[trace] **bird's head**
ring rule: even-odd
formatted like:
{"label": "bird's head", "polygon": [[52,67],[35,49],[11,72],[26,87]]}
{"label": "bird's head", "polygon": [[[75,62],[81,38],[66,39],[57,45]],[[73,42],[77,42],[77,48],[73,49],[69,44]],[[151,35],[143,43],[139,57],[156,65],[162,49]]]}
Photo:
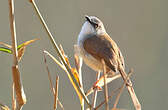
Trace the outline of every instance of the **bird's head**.
{"label": "bird's head", "polygon": [[104,26],[101,20],[98,18],[94,16],[89,16],[85,15],[85,18],[86,20],[82,27],[82,28],[81,32],[82,30],[84,34],[102,34],[106,33]]}

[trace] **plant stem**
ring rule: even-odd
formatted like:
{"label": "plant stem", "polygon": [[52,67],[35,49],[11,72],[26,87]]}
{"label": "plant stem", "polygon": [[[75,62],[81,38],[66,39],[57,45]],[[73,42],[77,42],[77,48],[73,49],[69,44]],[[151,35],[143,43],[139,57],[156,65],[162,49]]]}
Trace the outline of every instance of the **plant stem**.
{"label": "plant stem", "polygon": [[65,66],[69,74],[72,78],[72,79],[77,87],[77,88],[87,104],[88,104],[89,108],[91,108],[91,106],[88,99],[85,95],[83,91],[81,89],[74,76],[73,75],[71,70],[67,64],[62,54],[61,53],[61,52],[52,35],[51,32],[50,32],[48,27],[47,26],[47,25],[44,20],[41,14],[40,13],[40,12],[35,2],[33,1],[35,0],[30,0],[30,1],[32,4],[40,20],[43,25],[43,26],[45,29],[51,42],[53,45],[53,46],[61,60]]}
{"label": "plant stem", "polygon": [[106,68],[104,60],[102,59],[103,68],[104,82],[104,95],[106,103],[105,102],[106,108],[106,110],[109,110],[108,99],[108,90],[106,82],[106,76],[105,78],[106,72]]}
{"label": "plant stem", "polygon": [[15,91],[17,98],[16,96],[17,102],[17,106],[16,110],[21,110],[23,106],[26,102],[26,94],[25,96],[21,80],[20,73],[18,67],[18,54],[17,47],[16,32],[15,24],[14,9],[14,0],[8,0],[9,6],[9,12],[10,28],[11,32],[12,46],[13,62],[12,70],[13,80]]}
{"label": "plant stem", "polygon": [[[94,91],[92,104],[92,108],[95,108],[96,104],[97,94],[97,88],[95,86]],[[100,70],[96,75],[96,81],[98,81],[100,76]]]}

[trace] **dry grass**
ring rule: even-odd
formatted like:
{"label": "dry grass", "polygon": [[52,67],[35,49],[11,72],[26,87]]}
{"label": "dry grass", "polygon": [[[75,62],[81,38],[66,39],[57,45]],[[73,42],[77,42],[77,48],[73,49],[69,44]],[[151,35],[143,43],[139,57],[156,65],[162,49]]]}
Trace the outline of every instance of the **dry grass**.
{"label": "dry grass", "polygon": [[[120,97],[124,89],[125,84],[131,97],[136,110],[141,110],[141,106],[136,95],[132,86],[132,83],[130,79],[130,75],[134,72],[130,71],[128,75],[127,75],[122,67],[120,67],[120,71],[121,75],[113,75],[115,76],[110,77],[106,74],[106,70],[104,61],[102,59],[102,62],[104,65],[103,75],[100,79],[100,71],[97,75],[96,82],[90,90],[91,92],[86,93],[85,95],[85,90],[83,89],[83,84],[81,72],[81,63],[80,58],[76,55],[78,54],[74,53],[75,59],[76,69],[71,66],[68,58],[64,51],[62,46],[58,46],[55,41],[53,36],[50,31],[45,21],[41,15],[37,5],[34,0],[30,0],[30,4],[31,3],[45,30],[48,35],[48,37],[56,52],[61,61],[61,62],[53,57],[49,52],[45,51],[44,52],[44,64],[45,64],[48,75],[49,82],[51,91],[53,95],[53,109],[56,110],[57,108],[57,104],[64,110],[64,108],[61,102],[60,102],[58,94],[59,90],[59,76],[56,76],[55,83],[56,86],[54,87],[50,72],[47,64],[46,55],[47,55],[51,58],[64,70],[68,77],[76,92],[79,97],[79,99],[81,106],[81,110],[84,110],[84,101],[89,110],[97,110],[101,108],[103,104],[104,105],[106,110],[119,110],[117,107]],[[14,9],[14,0],[9,0],[9,9],[10,27],[12,43],[11,49],[12,47],[13,62],[12,71],[13,75],[12,94],[12,110],[21,110],[26,102],[26,96],[24,92],[22,81],[20,75],[21,73],[19,72],[18,65],[19,61],[17,44],[16,39],[16,35]],[[107,84],[116,79],[122,77],[124,81],[124,82],[122,86],[113,91],[112,91],[110,95],[108,95],[109,93]],[[100,103],[100,104],[96,106],[97,99],[100,98],[96,95],[103,86],[104,88],[104,101]],[[109,104],[108,106],[109,101],[117,92],[118,94],[114,102],[113,108],[109,108]],[[10,110],[7,106],[0,103],[0,105],[1,109],[6,110]],[[88,98],[88,94],[92,94],[93,93],[92,99],[92,103],[91,104]],[[22,56],[24,52],[25,47],[23,46],[20,56]],[[0,44],[4,45],[4,43],[0,43]],[[5,46],[10,46],[5,44]]]}

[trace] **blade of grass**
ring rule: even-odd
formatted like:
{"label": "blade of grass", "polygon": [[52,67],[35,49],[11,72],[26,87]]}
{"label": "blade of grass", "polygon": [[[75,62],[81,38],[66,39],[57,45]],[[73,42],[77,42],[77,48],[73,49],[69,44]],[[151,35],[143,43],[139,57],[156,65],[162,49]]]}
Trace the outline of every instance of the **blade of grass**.
{"label": "blade of grass", "polygon": [[0,51],[5,52],[11,54],[12,54],[12,50],[8,48],[4,47],[0,47]]}
{"label": "blade of grass", "polygon": [[8,48],[12,48],[12,46],[7,44],[3,42],[0,42],[0,45],[2,45]]}
{"label": "blade of grass", "polygon": [[81,89],[79,85],[75,79],[75,78],[72,73],[71,70],[67,64],[62,54],[61,53],[61,52],[52,35],[47,26],[47,25],[44,20],[40,13],[40,12],[35,2],[33,1],[35,0],[30,0],[30,1],[32,4],[40,20],[43,25],[43,26],[47,33],[50,40],[53,45],[53,46],[61,60],[66,68],[68,72],[68,73],[71,77],[77,87],[78,90],[82,96],[89,107],[91,107],[91,106],[88,99],[85,95],[83,91]]}
{"label": "blade of grass", "polygon": [[19,50],[19,49],[28,45],[40,39],[36,38],[28,41],[25,41],[25,42],[19,45],[18,45],[17,49]]}

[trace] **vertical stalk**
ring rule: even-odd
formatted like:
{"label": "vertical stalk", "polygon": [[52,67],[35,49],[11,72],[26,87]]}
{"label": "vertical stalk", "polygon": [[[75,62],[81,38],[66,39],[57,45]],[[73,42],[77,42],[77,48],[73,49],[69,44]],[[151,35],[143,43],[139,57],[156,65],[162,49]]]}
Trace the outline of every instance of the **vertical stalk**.
{"label": "vertical stalk", "polygon": [[10,28],[11,32],[12,46],[13,62],[12,70],[13,80],[16,96],[17,102],[17,106],[16,110],[21,110],[23,106],[26,102],[26,97],[24,93],[23,87],[21,81],[20,73],[18,69],[18,54],[17,47],[16,32],[15,24],[14,9],[14,0],[8,0],[9,6],[9,12]]}
{"label": "vertical stalk", "polygon": [[8,0],[9,2],[9,12],[10,26],[11,33],[12,45],[13,59],[13,66],[19,65],[18,64],[17,56],[18,57],[17,47],[16,32],[15,24],[14,9],[14,0]]}
{"label": "vertical stalk", "polygon": [[109,110],[108,99],[108,90],[106,82],[106,76],[105,78],[106,72],[106,66],[104,60],[102,59],[103,68],[104,82],[104,94],[105,100],[106,104],[105,102],[106,108],[106,110]]}
{"label": "vertical stalk", "polygon": [[59,82],[59,78],[60,77],[56,76],[56,85],[55,89],[54,102],[54,110],[58,109],[57,108],[58,96],[58,90]]}
{"label": "vertical stalk", "polygon": [[[94,88],[94,91],[92,104],[92,108],[95,108],[96,106],[97,93],[97,88]],[[96,81],[98,81],[100,76],[100,70],[96,75]]]}

